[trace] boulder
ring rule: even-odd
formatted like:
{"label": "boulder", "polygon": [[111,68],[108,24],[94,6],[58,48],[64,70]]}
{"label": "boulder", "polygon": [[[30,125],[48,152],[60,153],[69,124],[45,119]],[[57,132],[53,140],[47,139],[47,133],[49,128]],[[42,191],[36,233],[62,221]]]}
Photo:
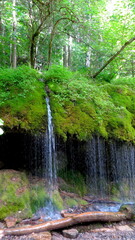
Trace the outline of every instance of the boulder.
{"label": "boulder", "polygon": [[78,238],[77,237],[79,233],[77,229],[71,229],[67,230],[63,230],[62,232],[64,237],[72,239]]}

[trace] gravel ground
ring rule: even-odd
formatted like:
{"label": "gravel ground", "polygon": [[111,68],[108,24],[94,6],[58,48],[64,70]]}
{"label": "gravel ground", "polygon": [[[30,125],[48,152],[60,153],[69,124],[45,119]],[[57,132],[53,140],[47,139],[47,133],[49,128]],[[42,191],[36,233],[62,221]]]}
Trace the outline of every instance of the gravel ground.
{"label": "gravel ground", "polygon": [[[114,231],[116,232],[109,232],[99,233],[101,232],[96,233],[92,232],[93,233],[80,233],[76,239],[77,240],[135,240],[135,232],[118,232]],[[41,240],[39,239],[43,240],[39,237],[40,238],[36,237],[37,238],[30,236],[19,236],[21,237],[15,236],[6,236],[1,239],[2,240]],[[53,234],[51,240],[69,240],[69,238],[66,238],[59,234],[55,234],[54,236]]]}
{"label": "gravel ground", "polygon": [[[91,224],[85,225],[75,226],[75,229],[77,229],[79,233],[78,237],[74,239],[79,240],[135,240],[135,222],[119,222],[121,223],[105,224]],[[29,235],[17,236],[5,236],[1,238],[0,239],[1,240],[69,240],[69,238],[63,237],[62,232],[63,231],[56,231],[58,232],[53,231],[51,234],[48,232],[43,232],[35,234],[34,233]]]}

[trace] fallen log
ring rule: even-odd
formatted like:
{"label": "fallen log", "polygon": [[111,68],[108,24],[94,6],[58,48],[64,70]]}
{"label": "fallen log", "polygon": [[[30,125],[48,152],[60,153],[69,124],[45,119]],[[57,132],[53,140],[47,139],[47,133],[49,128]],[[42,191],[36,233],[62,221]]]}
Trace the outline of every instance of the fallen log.
{"label": "fallen log", "polygon": [[0,229],[0,233],[3,235],[22,235],[34,233],[38,233],[38,232],[54,230],[61,229],[72,226],[77,224],[81,224],[87,222],[116,222],[124,220],[129,219],[129,216],[124,213],[118,212],[85,212],[87,213],[75,214],[72,216],[57,220],[51,221],[50,221],[32,226],[26,226],[14,228],[6,229]]}

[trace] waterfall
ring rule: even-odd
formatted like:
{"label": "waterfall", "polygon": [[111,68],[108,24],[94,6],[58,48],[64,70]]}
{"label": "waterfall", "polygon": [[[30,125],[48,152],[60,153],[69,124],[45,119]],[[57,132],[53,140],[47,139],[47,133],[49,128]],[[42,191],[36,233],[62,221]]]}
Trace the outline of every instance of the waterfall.
{"label": "waterfall", "polygon": [[42,147],[41,155],[42,159],[42,176],[44,177],[45,181],[45,187],[47,190],[49,197],[48,201],[46,202],[44,207],[38,210],[36,214],[43,217],[43,215],[46,220],[49,219],[57,219],[61,218],[60,214],[57,210],[55,206],[53,204],[53,193],[57,188],[57,161],[55,145],[56,145],[55,140],[55,138],[53,126],[52,117],[49,99],[50,98],[46,97],[47,113],[47,122],[48,124],[46,132],[44,135],[42,135],[41,143]]}
{"label": "waterfall", "polygon": [[86,162],[87,170],[86,168],[87,175],[86,173],[87,179],[87,184],[90,190],[90,192],[93,195],[104,197],[107,193],[107,181],[108,183],[107,177],[106,160],[105,143],[104,139],[98,137],[94,137],[89,141],[88,142],[86,148]]}
{"label": "waterfall", "polygon": [[52,117],[50,105],[49,98],[47,97],[46,96],[47,113],[48,123],[48,127],[45,136],[45,145],[46,165],[46,177],[48,181],[48,185],[50,192],[54,190],[57,185],[57,175],[56,158],[55,140],[54,130],[53,128]]}
{"label": "waterfall", "polygon": [[106,196],[112,197],[113,196],[117,198],[125,201],[134,200],[135,198],[135,147],[132,143],[127,143],[111,140],[106,141],[100,137],[96,136],[87,142],[86,147],[86,152],[85,157],[87,169],[86,168],[87,184],[91,195],[103,197]]}

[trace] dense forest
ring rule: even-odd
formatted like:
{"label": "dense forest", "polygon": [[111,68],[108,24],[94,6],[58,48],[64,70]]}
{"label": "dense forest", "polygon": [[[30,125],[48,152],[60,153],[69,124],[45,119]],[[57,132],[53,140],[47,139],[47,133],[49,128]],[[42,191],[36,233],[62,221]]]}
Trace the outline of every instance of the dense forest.
{"label": "dense forest", "polygon": [[83,1],[51,0],[2,0],[0,3],[0,53],[1,59],[0,64],[1,68],[0,75],[0,117],[4,122],[5,127],[13,128],[15,127],[28,130],[44,130],[46,126],[46,110],[44,98],[45,94],[44,87],[50,96],[56,133],[66,139],[67,133],[72,135],[74,134],[81,140],[88,138],[93,134],[97,133],[104,137],[111,137],[134,142],[135,138],[135,76],[134,24],[135,4],[133,0],[105,0],[95,1],[87,0]]}

